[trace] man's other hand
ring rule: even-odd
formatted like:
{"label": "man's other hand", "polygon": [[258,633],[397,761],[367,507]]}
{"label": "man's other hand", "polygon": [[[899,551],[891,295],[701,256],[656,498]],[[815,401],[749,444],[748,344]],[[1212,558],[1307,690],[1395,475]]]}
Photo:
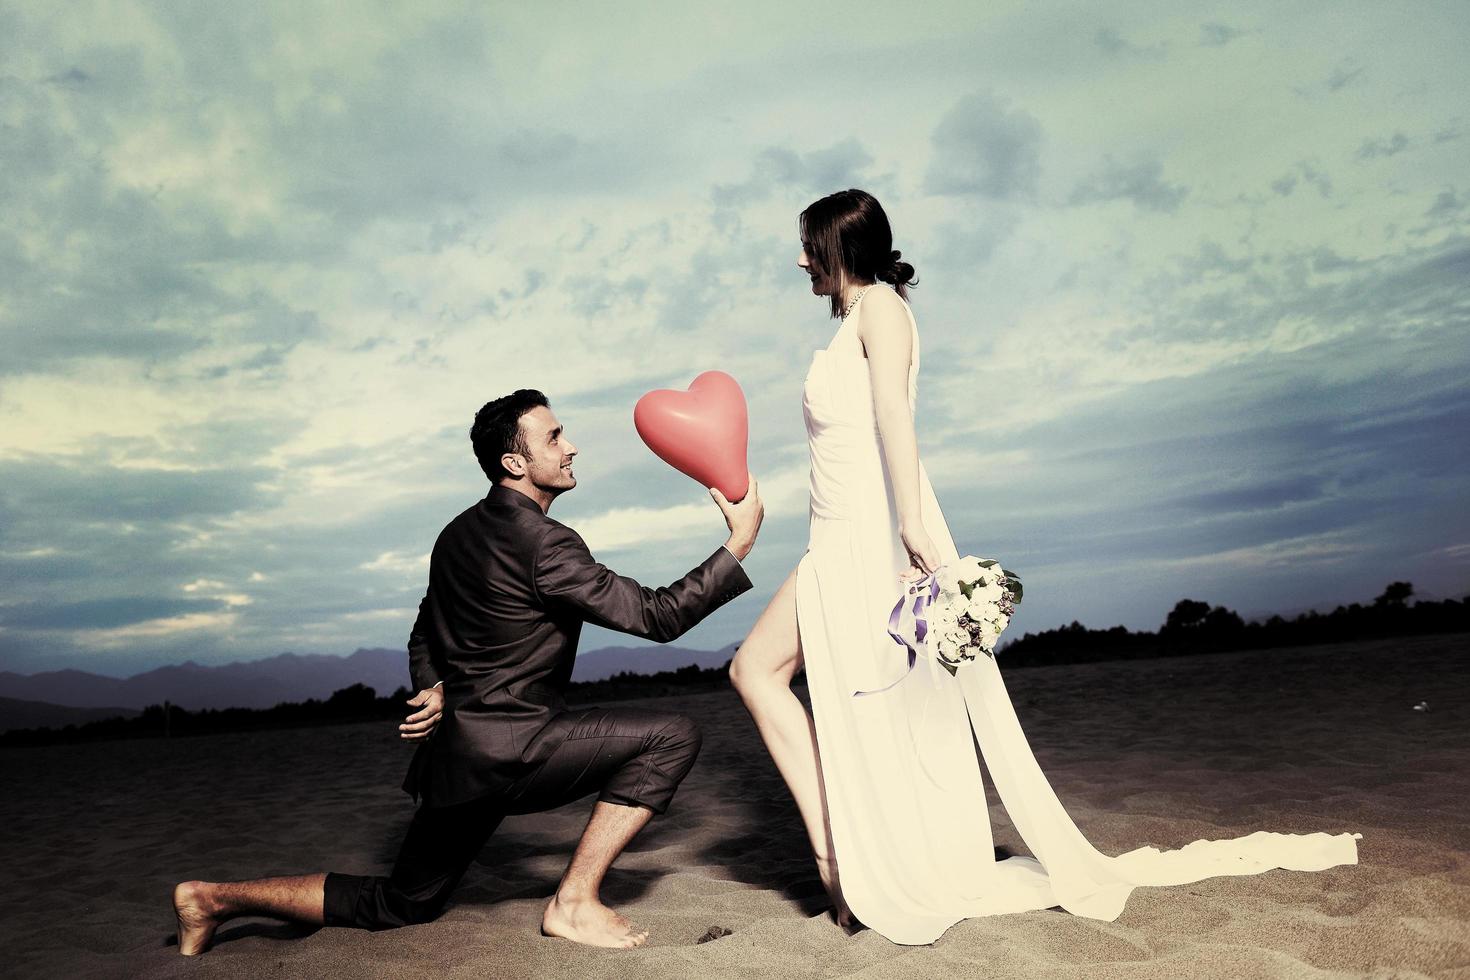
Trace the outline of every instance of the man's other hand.
{"label": "man's other hand", "polygon": [[441,719],[444,700],[442,689],[437,686],[419,692],[416,696],[408,700],[407,705],[421,708],[406,718],[405,723],[399,726],[400,736],[402,740],[422,740],[429,737]]}

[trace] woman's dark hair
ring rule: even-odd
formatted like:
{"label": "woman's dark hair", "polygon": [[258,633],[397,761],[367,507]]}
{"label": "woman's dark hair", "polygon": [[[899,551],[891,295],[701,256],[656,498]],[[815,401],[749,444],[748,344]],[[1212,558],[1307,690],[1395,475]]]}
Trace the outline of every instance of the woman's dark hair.
{"label": "woman's dark hair", "polygon": [[[892,231],[884,210],[873,196],[859,189],[850,189],[829,195],[815,202],[800,213],[799,227],[803,245],[821,275],[837,283],[843,270],[851,280],[886,282],[894,286],[899,295],[907,299],[907,287],[917,284],[914,267],[901,259],[901,252],[892,249]],[[842,316],[842,299],[839,292],[829,296],[833,318]]]}
{"label": "woman's dark hair", "polygon": [[528,448],[520,429],[520,417],[535,407],[550,406],[545,394],[533,389],[522,389],[487,403],[476,414],[470,433],[473,449],[481,467],[492,484],[510,476],[501,464],[501,457],[506,453],[526,453]]}

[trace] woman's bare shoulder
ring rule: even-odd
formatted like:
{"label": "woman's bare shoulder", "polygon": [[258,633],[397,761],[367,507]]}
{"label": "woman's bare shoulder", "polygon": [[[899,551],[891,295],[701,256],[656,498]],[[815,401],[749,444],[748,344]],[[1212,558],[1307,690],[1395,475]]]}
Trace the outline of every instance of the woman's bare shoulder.
{"label": "woman's bare shoulder", "polygon": [[880,282],[869,287],[863,296],[862,303],[870,312],[875,309],[898,315],[901,318],[906,318],[906,303],[891,286]]}
{"label": "woman's bare shoulder", "polygon": [[859,334],[865,338],[901,333],[906,337],[909,330],[909,313],[905,303],[895,290],[883,284],[873,284],[863,296],[860,305]]}

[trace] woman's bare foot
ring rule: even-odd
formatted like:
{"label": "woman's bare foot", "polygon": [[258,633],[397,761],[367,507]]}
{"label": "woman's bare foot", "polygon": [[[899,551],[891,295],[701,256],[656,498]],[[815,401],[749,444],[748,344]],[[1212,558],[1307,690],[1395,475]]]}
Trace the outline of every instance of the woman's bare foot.
{"label": "woman's bare foot", "polygon": [[837,924],[844,929],[851,928],[853,924],[853,917],[842,896],[837,863],[832,857],[818,854],[816,860],[820,878],[832,904]]}
{"label": "woman's bare foot", "polygon": [[554,897],[547,907],[543,917],[542,934],[563,938],[587,945],[610,948],[632,948],[643,945],[648,936],[648,931],[636,927],[624,917],[596,900],[570,900]]}
{"label": "woman's bare foot", "polygon": [[179,952],[187,956],[198,955],[206,950],[220,921],[214,913],[208,883],[197,881],[179,883],[174,890],[173,899],[177,922]]}

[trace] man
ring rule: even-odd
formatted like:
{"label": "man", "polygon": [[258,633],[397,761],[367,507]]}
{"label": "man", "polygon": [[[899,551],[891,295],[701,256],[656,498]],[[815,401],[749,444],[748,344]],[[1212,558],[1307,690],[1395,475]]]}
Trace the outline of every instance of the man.
{"label": "man", "polygon": [[577,486],[571,463],[577,452],[541,392],[523,389],[482,406],[470,433],[476,456],[493,484],[487,496],[447,525],[433,547],[428,588],[408,645],[417,711],[400,728],[402,738],[419,742],[403,787],[421,801],[390,877],[366,877],[331,873],[227,883],[183,882],[173,893],[181,954],[203,953],[220,923],[239,915],[265,915],[311,923],[382,929],[436,918],[462,875],[504,815],[548,810],[597,791],[593,813],[542,921],[543,933],[597,946],[625,948],[641,945],[648,935],[599,901],[600,882],[611,864],[655,812],[663,812],[699,752],[700,734],[691,718],[643,708],[568,710],[564,698],[583,621],[664,642],[674,640],[721,605],[752,587],[740,564],[754,544],[764,514],[754,477],[739,504],[711,491],[727,522],[730,538],[705,561],[671,586],[649,590],[596,562],[577,533],[546,515],[555,497]]}

